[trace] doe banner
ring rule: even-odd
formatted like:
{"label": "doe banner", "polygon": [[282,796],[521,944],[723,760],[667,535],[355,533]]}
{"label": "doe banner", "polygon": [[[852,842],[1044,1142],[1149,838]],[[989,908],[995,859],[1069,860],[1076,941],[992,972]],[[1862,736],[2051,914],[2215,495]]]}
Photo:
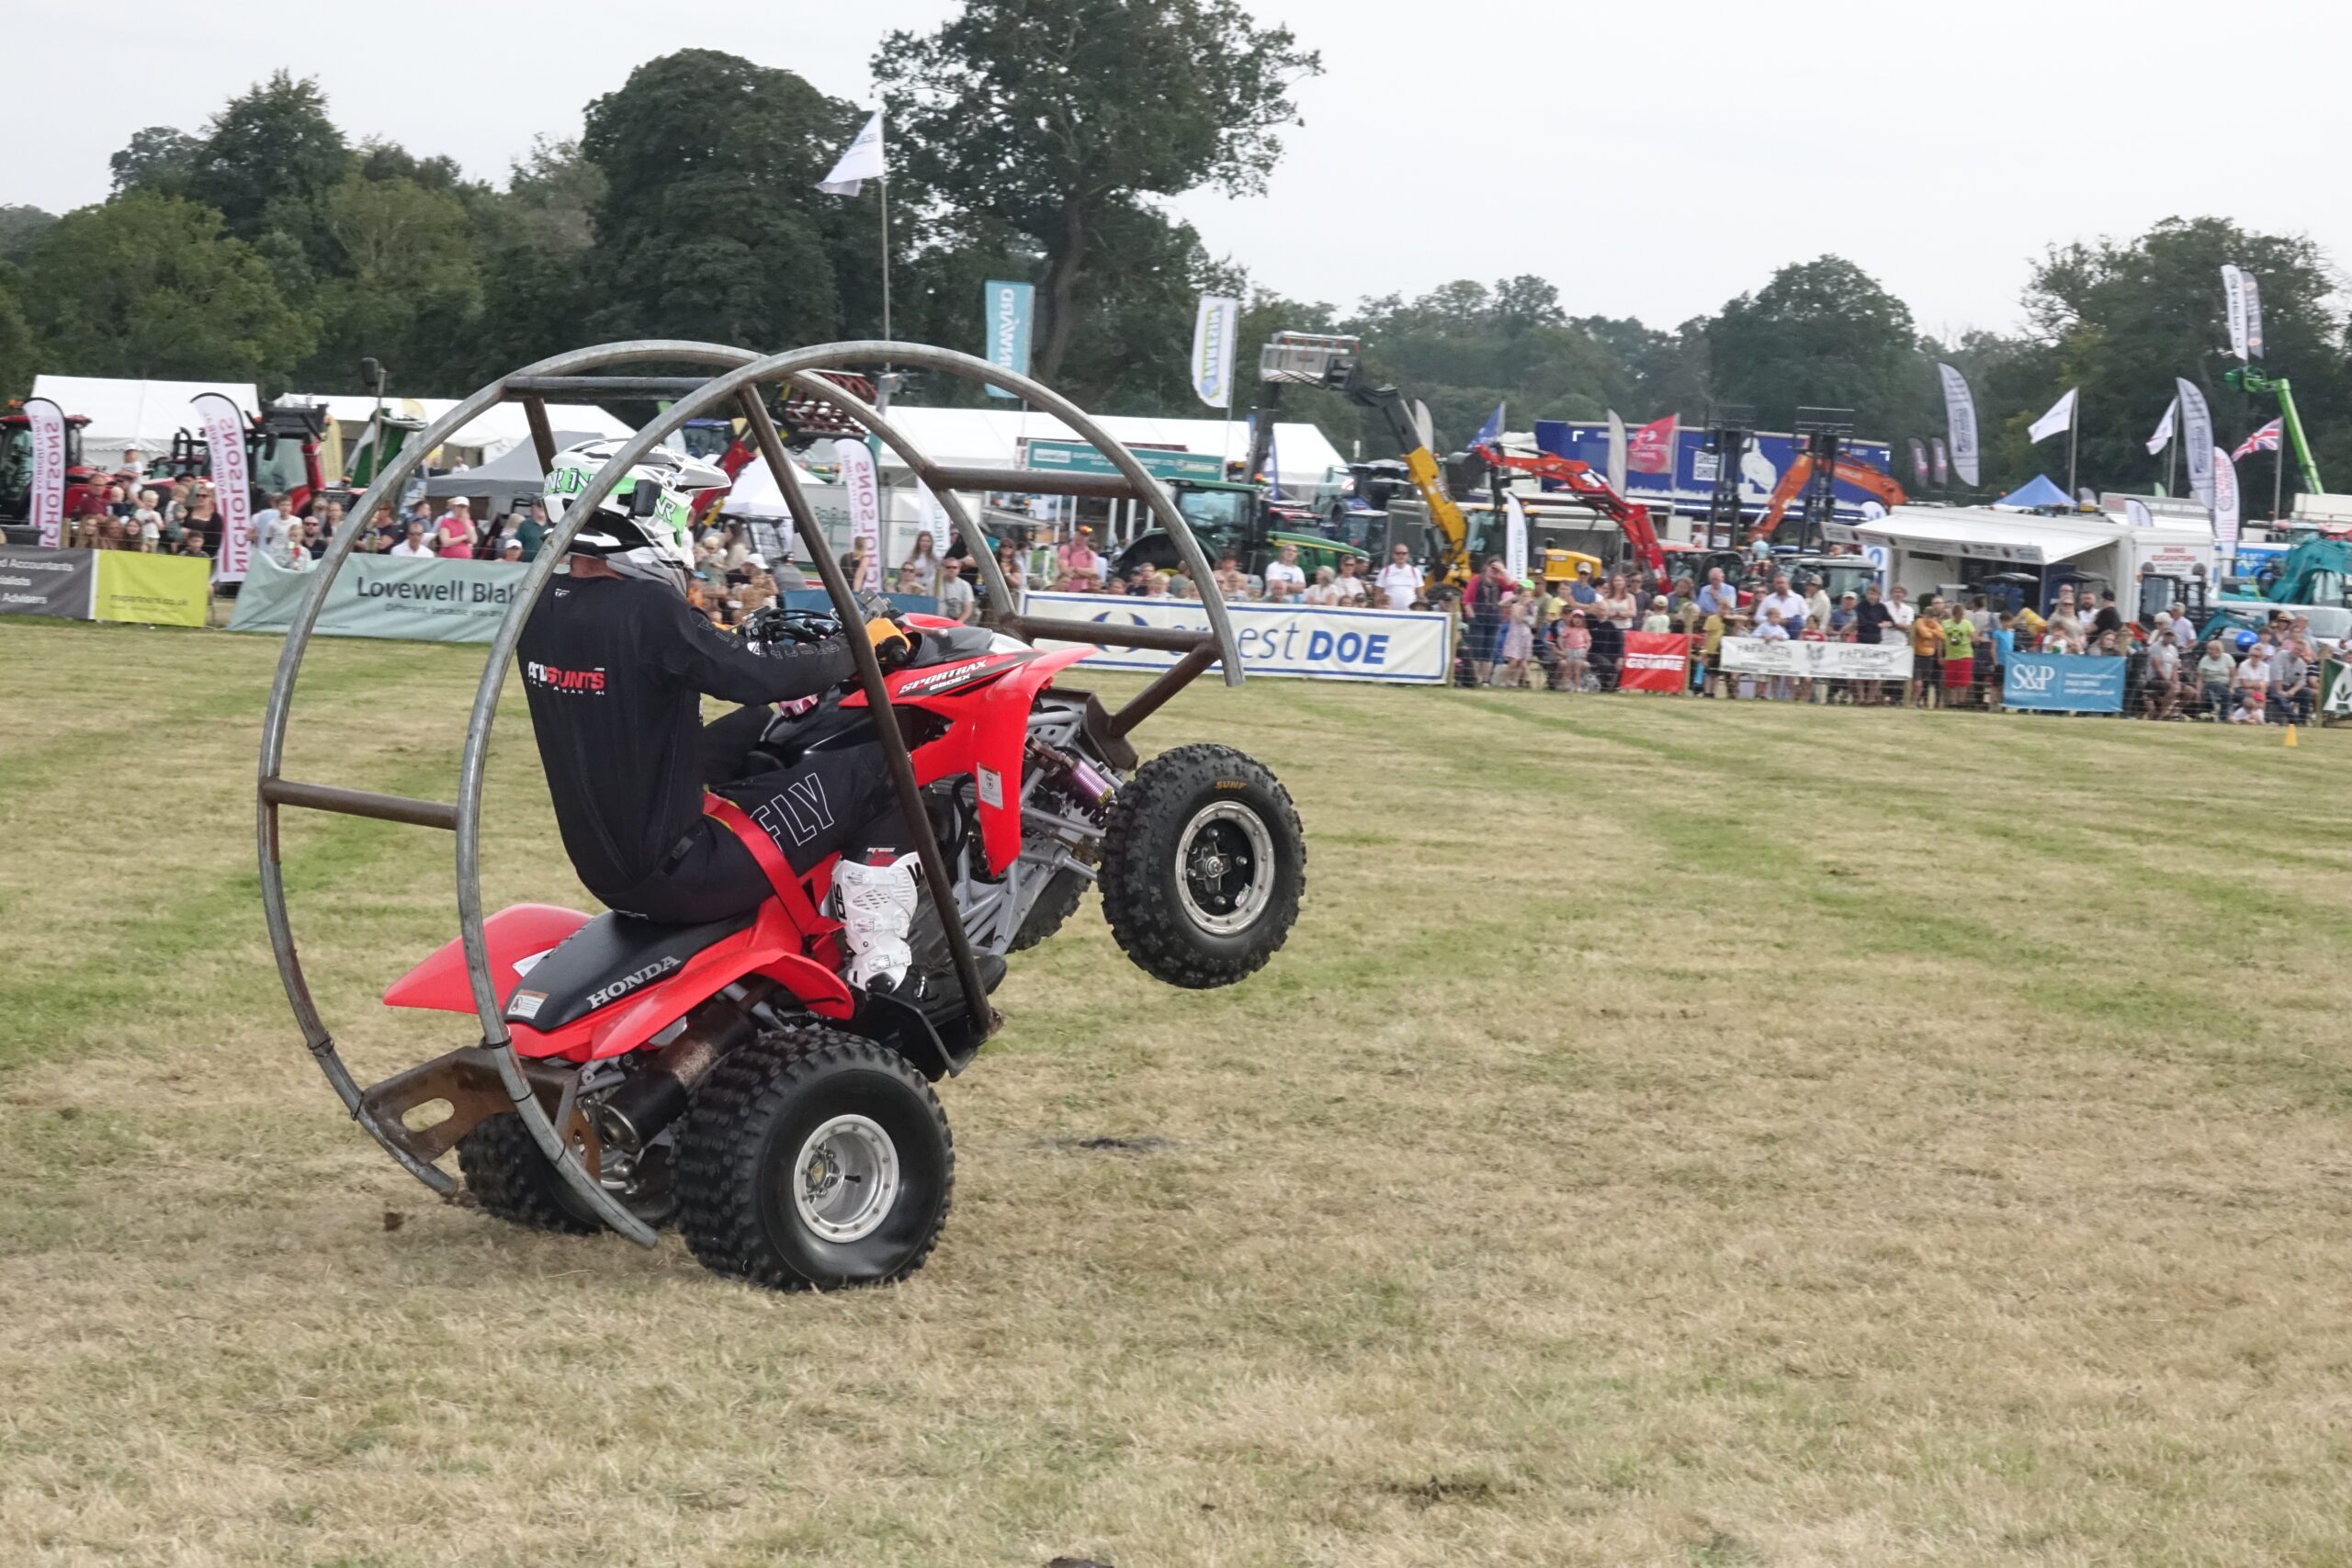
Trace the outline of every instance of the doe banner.
{"label": "doe banner", "polygon": [[[1227,604],[1247,674],[1253,675],[1374,681],[1394,683],[1442,683],[1449,675],[1449,618],[1443,614],[1329,608],[1284,604]],[[1129,626],[1207,630],[1206,609],[1197,601],[1034,592],[1024,600],[1024,612],[1035,615]],[[1111,646],[1086,661],[1095,668],[1159,671],[1176,663],[1179,654]],[[1043,647],[1072,647],[1045,639]]]}

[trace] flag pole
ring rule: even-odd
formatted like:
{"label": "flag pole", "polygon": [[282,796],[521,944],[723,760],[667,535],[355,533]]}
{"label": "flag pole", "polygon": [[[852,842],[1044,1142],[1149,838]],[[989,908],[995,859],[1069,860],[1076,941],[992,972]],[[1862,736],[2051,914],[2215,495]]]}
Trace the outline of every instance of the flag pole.
{"label": "flag pole", "polygon": [[2168,496],[2177,494],[2177,463],[2180,443],[2178,431],[2179,418],[2177,412],[2177,400],[2176,400],[2176,412],[2174,417],[2175,431],[2168,443],[2166,492]]}
{"label": "flag pole", "polygon": [[2284,450],[2286,444],[2282,420],[2278,444],[2274,448],[2274,499],[2271,521],[2275,526],[2279,521],[2282,504]]}
{"label": "flag pole", "polygon": [[2074,392],[2070,402],[2068,428],[2069,439],[2069,481],[2067,491],[2070,511],[2079,507],[2076,482],[2076,457],[2080,407],[2079,391],[2078,387]]}

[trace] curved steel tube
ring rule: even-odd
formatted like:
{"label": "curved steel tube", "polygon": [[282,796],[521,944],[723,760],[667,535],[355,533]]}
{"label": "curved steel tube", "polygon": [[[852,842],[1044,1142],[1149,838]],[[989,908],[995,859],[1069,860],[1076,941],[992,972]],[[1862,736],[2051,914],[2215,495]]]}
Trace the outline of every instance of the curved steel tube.
{"label": "curved steel tube", "polygon": [[[497,699],[524,623],[577,528],[629,468],[684,423],[763,383],[780,380],[834,403],[898,453],[919,478],[929,466],[914,446],[884,414],[810,372],[878,360],[937,369],[1003,389],[1063,420],[1129,481],[1170,534],[1199,587],[1229,685],[1245,678],[1228,616],[1204,552],[1168,493],[1117,441],[1059,393],[971,355],[922,345],[873,341],[835,344],[763,357],[735,347],[693,342],[641,340],[584,349],[537,362],[477,391],[427,428],[379,476],[351,513],[356,522],[333,542],[288,629],[265,716],[258,780],[277,778],[300,665],[330,586],[378,506],[404,489],[425,456],[506,394],[507,382],[520,377],[557,376],[644,361],[685,361],[722,370],[628,441],[554,528],[502,618],[469,716],[457,798],[457,874],[461,935],[479,1020],[515,1111],[569,1188],[611,1227],[647,1246],[654,1234],[592,1179],[533,1094],[514,1055],[488,962],[480,890],[479,835],[481,787]],[[316,1010],[293,942],[277,853],[276,810],[257,784],[257,840],[266,915],[283,984],[313,1056],[347,1109],[413,1174],[441,1191],[456,1185],[448,1175],[408,1156],[375,1126]],[[956,493],[937,492],[997,603],[1011,608],[1010,594],[984,534]],[[804,499],[786,473],[777,479],[808,540],[820,538]]]}

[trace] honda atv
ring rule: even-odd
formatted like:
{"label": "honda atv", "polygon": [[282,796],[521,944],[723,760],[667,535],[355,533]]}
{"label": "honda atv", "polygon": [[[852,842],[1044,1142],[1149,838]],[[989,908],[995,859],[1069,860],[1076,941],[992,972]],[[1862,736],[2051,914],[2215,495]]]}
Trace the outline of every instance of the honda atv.
{"label": "honda atv", "polygon": [[[937,1027],[912,1007],[847,986],[839,923],[824,913],[837,858],[796,877],[765,831],[714,795],[706,807],[738,835],[767,874],[774,895],[752,914],[690,927],[532,904],[501,910],[483,924],[490,966],[529,1089],[594,1181],[648,1225],[676,1224],[695,1258],[715,1271],[780,1289],[894,1281],[922,1265],[947,1218],[954,1179],[953,1142],[933,1083],[967,1067],[983,1043],[977,1030]],[[1261,968],[1287,938],[1304,892],[1305,852],[1298,818],[1283,785],[1255,760],[1222,745],[1189,744],[1142,761],[1095,695],[1055,684],[1091,648],[1044,650],[1003,633],[915,615],[913,657],[886,680],[971,947],[1001,957],[1046,941],[1097,885],[1113,937],[1136,964],[1164,983],[1198,989],[1233,984]],[[445,1055],[368,1089],[357,1108],[405,1156],[425,1165],[455,1146],[467,1190],[493,1216],[540,1229],[589,1234],[602,1227],[523,1123],[485,1046]],[[772,765],[876,739],[876,713],[854,681],[802,712],[776,717],[759,745]],[[390,987],[387,1004],[472,1015],[477,1010],[462,945],[453,941]],[[840,635],[833,615],[770,608],[752,616],[741,635],[761,649]],[[454,1113],[419,1131],[408,1119],[436,1100]]]}

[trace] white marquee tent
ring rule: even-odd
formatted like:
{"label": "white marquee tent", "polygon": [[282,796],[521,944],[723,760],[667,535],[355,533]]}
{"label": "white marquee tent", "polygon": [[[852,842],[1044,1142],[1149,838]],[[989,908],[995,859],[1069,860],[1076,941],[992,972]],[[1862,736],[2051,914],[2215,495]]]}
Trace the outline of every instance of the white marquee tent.
{"label": "white marquee tent", "polygon": [[[893,405],[888,416],[932,461],[950,466],[1018,468],[1024,443],[1031,440],[1075,441],[1075,433],[1053,415],[1011,408],[931,408]],[[1245,419],[1233,420],[1107,415],[1098,420],[1111,435],[1132,446],[1223,455],[1229,463],[1247,460],[1250,429]],[[1344,466],[1345,459],[1313,423],[1276,423],[1272,457],[1278,487],[1295,492],[1322,484],[1332,468]],[[886,476],[905,471],[896,454],[885,446],[880,458]]]}
{"label": "white marquee tent", "polygon": [[[445,451],[455,448],[477,452],[481,462],[491,462],[529,439],[527,418],[520,403],[502,402],[488,408],[445,444]],[[577,439],[621,439],[634,434],[634,428],[594,405],[548,403],[548,410],[551,429],[577,434]],[[286,401],[324,407],[349,441],[355,441],[375,415],[376,400],[366,395],[305,394],[289,394]],[[388,398],[383,405],[390,415],[431,423],[456,407],[458,400]]]}
{"label": "white marquee tent", "polygon": [[135,448],[146,458],[167,453],[175,432],[200,428],[190,400],[209,391],[226,394],[249,416],[260,409],[254,384],[173,381],[43,375],[36,377],[33,396],[52,400],[66,416],[85,415],[90,422],[82,434],[85,459],[93,466],[112,468],[126,448]]}

